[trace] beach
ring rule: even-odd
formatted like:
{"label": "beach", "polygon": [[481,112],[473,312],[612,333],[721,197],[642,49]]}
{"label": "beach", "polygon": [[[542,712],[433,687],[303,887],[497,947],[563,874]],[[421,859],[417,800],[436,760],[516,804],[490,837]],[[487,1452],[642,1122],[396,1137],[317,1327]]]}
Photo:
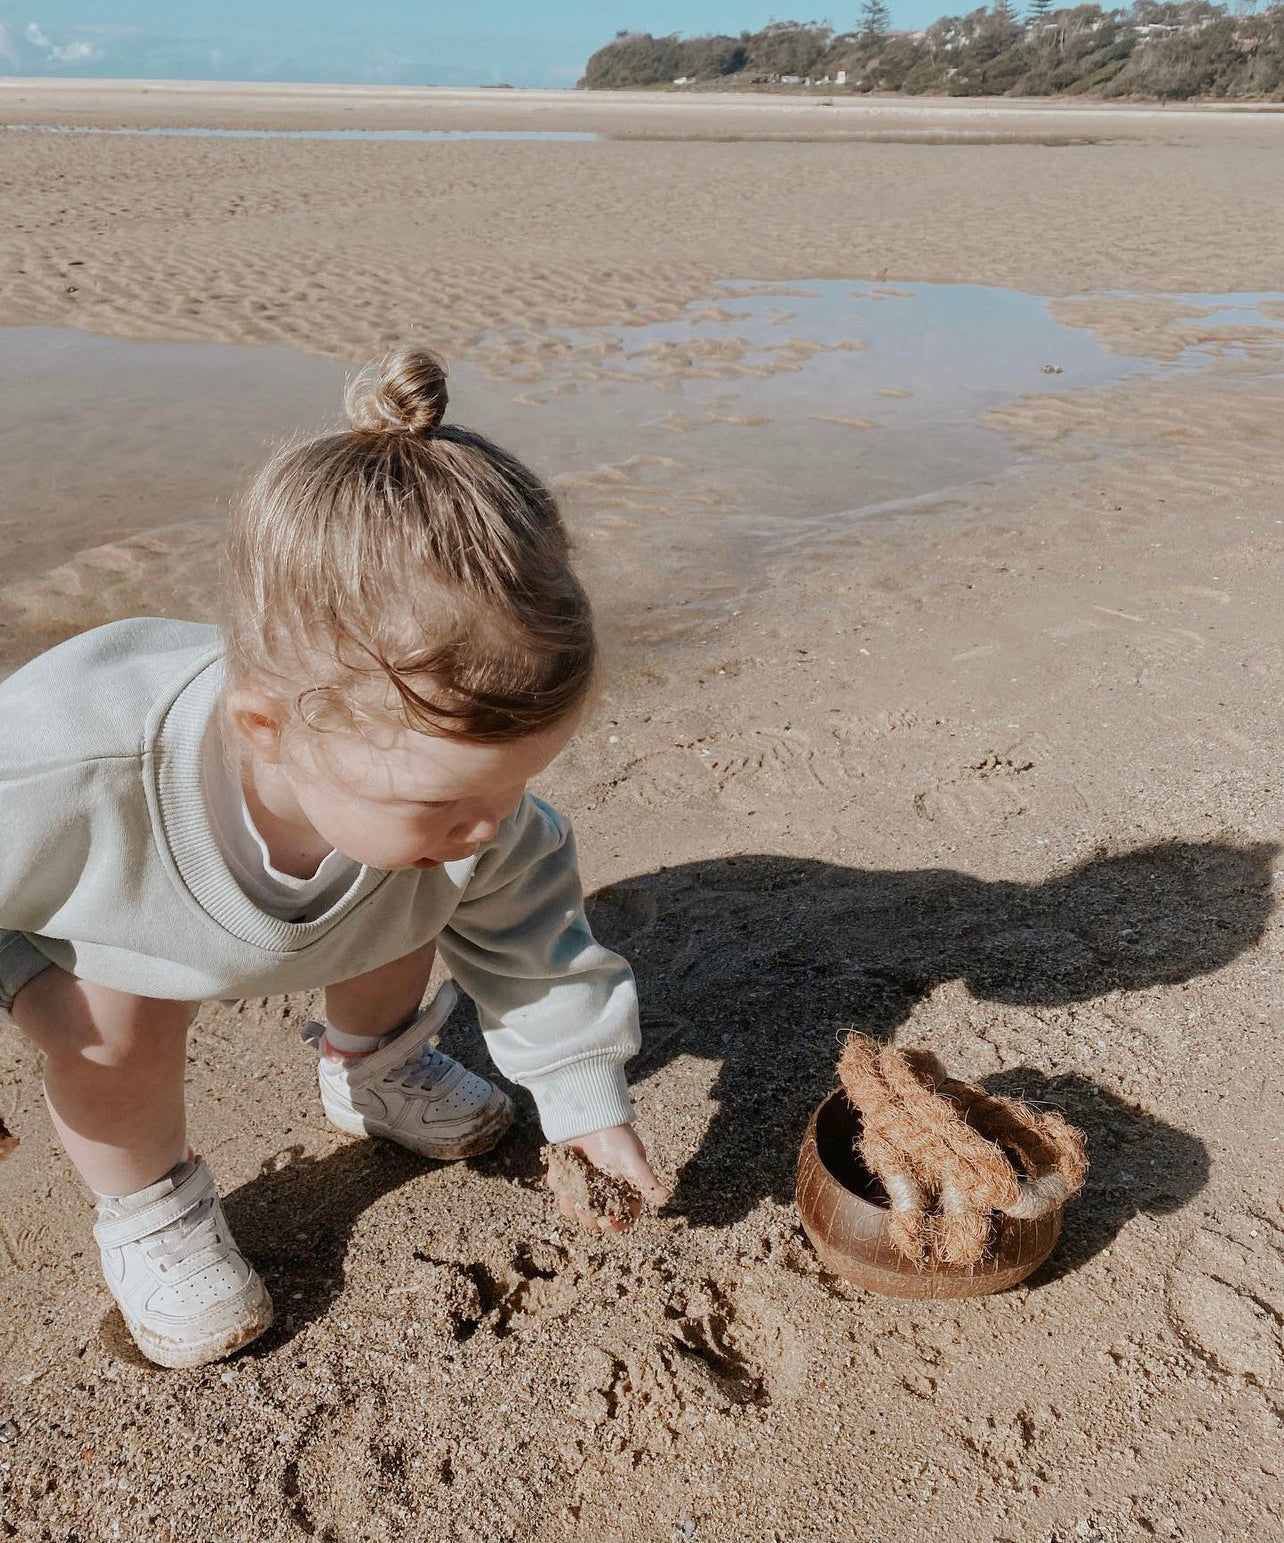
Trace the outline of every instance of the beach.
{"label": "beach", "polygon": [[[1284,1409],[1284,1217],[1281,1213],[1278,681],[1284,666],[1284,499],[1279,426],[1284,408],[1284,114],[1197,108],[482,91],[462,92],[1,82],[0,137],[0,464],[10,556],[0,596],[0,667],[120,614],[216,616],[218,544],[228,502],[270,442],[335,416],[347,370],[402,337],[442,349],[460,416],[527,456],[560,493],[601,622],[609,674],[579,736],[536,789],[573,818],[594,930],[635,964],[645,1041],[632,1073],[640,1132],[674,1199],[618,1241],[573,1233],[542,1191],[533,1105],[494,1154],[452,1166],[349,1140],[325,1125],[299,1028],[319,997],[204,1005],[190,1039],[190,1139],[215,1170],[236,1235],[275,1295],[278,1326],[231,1363],[165,1373],[137,1357],[100,1281],[88,1199],[48,1128],[36,1054],[0,1028],[0,1116],[21,1143],[0,1169],[0,1533],[23,1539],[436,1539],[443,1543],[801,1543],[836,1538],[1085,1543],[1273,1538],[1280,1531],[1279,1422]],[[1053,1258],[1026,1283],[991,1299],[903,1302],[868,1295],[821,1270],[792,1204],[797,1145],[851,1027],[935,1050],[955,1073],[1060,1109],[1086,1133],[1091,1171]],[[984,299],[1008,331],[959,352],[937,407],[930,364]],[[240,137],[261,130],[600,136],[394,140]],[[461,1010],[442,1048],[486,1071],[481,1036]]]}

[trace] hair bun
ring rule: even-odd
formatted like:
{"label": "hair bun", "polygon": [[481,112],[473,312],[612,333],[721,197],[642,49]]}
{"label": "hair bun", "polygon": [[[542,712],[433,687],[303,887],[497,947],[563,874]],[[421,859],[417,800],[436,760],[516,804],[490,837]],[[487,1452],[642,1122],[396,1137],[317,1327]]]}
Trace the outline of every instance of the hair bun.
{"label": "hair bun", "polygon": [[392,351],[381,360],[365,366],[348,385],[344,398],[345,407],[354,429],[370,432],[430,432],[442,424],[448,401],[445,361],[428,349],[401,347]]}

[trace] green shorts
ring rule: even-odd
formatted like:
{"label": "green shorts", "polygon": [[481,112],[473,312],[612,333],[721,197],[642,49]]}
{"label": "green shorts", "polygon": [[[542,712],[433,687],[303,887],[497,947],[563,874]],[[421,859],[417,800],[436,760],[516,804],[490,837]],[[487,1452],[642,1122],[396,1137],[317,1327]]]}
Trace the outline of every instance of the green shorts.
{"label": "green shorts", "polygon": [[8,1014],[19,991],[39,973],[54,963],[36,947],[27,933],[13,931],[0,931],[0,1012]]}

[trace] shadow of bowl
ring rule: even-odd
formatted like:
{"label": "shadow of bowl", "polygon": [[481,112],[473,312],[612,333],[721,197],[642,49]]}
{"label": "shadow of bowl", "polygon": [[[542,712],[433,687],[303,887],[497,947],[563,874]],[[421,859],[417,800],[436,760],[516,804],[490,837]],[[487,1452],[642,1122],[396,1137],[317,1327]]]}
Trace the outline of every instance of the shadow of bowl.
{"label": "shadow of bowl", "polygon": [[982,1259],[969,1265],[921,1264],[906,1258],[894,1246],[888,1234],[889,1207],[880,1183],[857,1158],[855,1144],[860,1132],[860,1118],[841,1089],[830,1094],[815,1110],[807,1127],[798,1159],[796,1197],[803,1226],[825,1269],[868,1290],[887,1296],[918,1298],[964,1298],[1004,1291],[1028,1276],[1047,1258],[1061,1233],[1061,1208],[1033,1221],[996,1217],[991,1247]]}

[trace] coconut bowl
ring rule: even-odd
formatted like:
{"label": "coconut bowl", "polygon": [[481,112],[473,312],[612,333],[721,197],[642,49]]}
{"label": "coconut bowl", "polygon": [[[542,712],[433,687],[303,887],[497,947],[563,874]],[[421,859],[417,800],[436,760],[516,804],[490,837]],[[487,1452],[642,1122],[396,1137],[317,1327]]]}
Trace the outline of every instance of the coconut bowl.
{"label": "coconut bowl", "polygon": [[907,1259],[893,1246],[887,1234],[888,1204],[880,1183],[863,1165],[854,1148],[860,1133],[860,1117],[840,1088],[828,1096],[813,1113],[802,1144],[797,1167],[797,1202],[804,1229],[826,1269],[873,1292],[891,1296],[925,1298],[978,1296],[1005,1290],[1028,1276],[1047,1258],[1061,1233],[1062,1209],[1031,1221],[995,1216],[990,1249],[982,1259],[970,1265],[920,1264]]}

